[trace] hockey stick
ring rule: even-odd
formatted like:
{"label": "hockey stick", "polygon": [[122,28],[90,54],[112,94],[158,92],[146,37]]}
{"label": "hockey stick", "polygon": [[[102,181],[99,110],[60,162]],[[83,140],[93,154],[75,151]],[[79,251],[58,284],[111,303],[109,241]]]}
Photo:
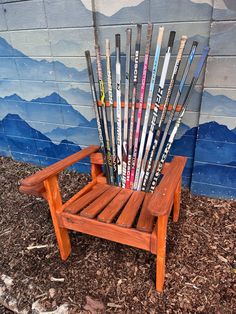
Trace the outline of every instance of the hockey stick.
{"label": "hockey stick", "polygon": [[149,191],[151,187],[152,183],[161,154],[167,137],[170,126],[174,117],[175,111],[183,89],[188,74],[196,51],[197,46],[198,42],[193,42],[193,44],[191,50],[189,54],[182,78],[180,83],[179,88],[174,101],[172,109],[170,112],[161,141],[159,146],[158,149],[152,169],[147,186],[147,191]]}
{"label": "hockey stick", "polygon": [[120,53],[120,34],[116,34],[115,36],[116,46],[116,100],[117,106],[116,110],[117,114],[117,181],[119,186],[121,186],[122,172],[122,127],[121,106],[121,74]]}
{"label": "hockey stick", "polygon": [[110,108],[110,114],[111,134],[111,142],[112,160],[113,166],[114,182],[117,183],[117,156],[116,149],[115,132],[114,109],[113,105],[114,105],[113,99],[112,80],[111,64],[110,51],[110,43],[109,39],[106,39],[106,59],[107,79],[108,93]]}
{"label": "hockey stick", "polygon": [[133,188],[135,191],[138,187],[138,183],[143,154],[145,146],[145,142],[147,133],[149,119],[153,95],[156,79],[159,60],[164,30],[164,27],[159,27],[159,31],[158,35],[157,40],[155,55],[154,59],[152,72],[151,79],[148,96],[147,100],[146,109],[143,126],[141,139],[140,144],[138,157],[137,161],[135,179],[134,183]]}
{"label": "hockey stick", "polygon": [[87,66],[90,84],[95,113],[98,128],[98,132],[100,144],[103,155],[104,160],[105,162],[106,172],[107,178],[109,174],[109,168],[107,158],[104,141],[103,135],[102,126],[100,119],[100,115],[99,113],[97,96],[94,79],[94,77],[91,60],[90,53],[90,51],[85,51],[85,55],[87,63]]}
{"label": "hockey stick", "polygon": [[141,37],[141,28],[142,28],[141,24],[137,24],[137,35],[135,47],[135,57],[134,64],[133,83],[132,96],[131,107],[130,126],[129,130],[128,149],[127,172],[126,170],[126,188],[130,188],[130,184],[131,166],[132,157],[133,143],[133,135],[134,131],[135,113],[136,99],[137,89],[138,78],[139,62],[140,51]]}
{"label": "hockey stick", "polygon": [[109,135],[107,119],[106,107],[105,100],[105,91],[103,77],[101,62],[100,45],[99,47],[98,40],[98,32],[96,24],[96,15],[95,4],[94,0],[92,0],[92,10],[93,26],[94,30],[95,46],[96,62],[97,68],[97,72],[99,84],[99,92],[101,104],[102,118],[104,132],[105,142],[105,146],[107,157],[108,164],[109,168],[109,183],[114,184],[113,166],[112,161],[110,142]]}
{"label": "hockey stick", "polygon": [[161,172],[163,168],[166,159],[168,155],[170,150],[176,134],[180,125],[185,112],[192,95],[192,91],[197,82],[209,52],[209,47],[204,48],[204,49],[200,59],[195,70],[193,77],[189,86],[185,97],[183,103],[181,110],[179,113],[173,129],[170,136],[160,161],[154,177],[151,186],[150,191],[153,192],[156,186],[160,180],[162,176]]}
{"label": "hockey stick", "polygon": [[147,166],[143,183],[142,190],[145,190],[146,188],[147,181],[149,177],[151,168],[152,166],[153,159],[155,155],[158,143],[161,133],[162,126],[165,120],[166,114],[168,110],[168,107],[169,103],[173,90],[176,79],[180,65],[182,58],[183,53],[187,38],[186,36],[182,36],[181,38],[179,47],[174,67],[170,81],[168,89],[160,119],[158,123],[157,131],[156,132],[152,146],[151,151],[147,165]]}
{"label": "hockey stick", "polygon": [[136,127],[134,141],[132,160],[131,171],[130,182],[130,186],[133,190],[134,177],[135,177],[136,164],[138,152],[138,148],[140,133],[141,126],[142,112],[144,100],[146,84],[146,81],[148,69],[150,50],[151,46],[152,34],[153,26],[150,22],[148,25],[147,31],[147,35],[145,52],[143,68],[141,84],[140,92],[139,105],[138,109]]}
{"label": "hockey stick", "polygon": [[128,137],[128,122],[129,102],[130,82],[130,70],[131,50],[131,45],[132,31],[129,27],[126,31],[126,58],[125,79],[125,86],[124,115],[124,125],[123,142],[123,146],[122,167],[122,187],[125,188],[126,186],[126,181],[127,161],[127,156],[128,158],[127,151],[128,147],[127,143]]}
{"label": "hockey stick", "polygon": [[173,31],[171,31],[169,36],[168,45],[165,56],[163,65],[159,84],[154,108],[152,115],[151,123],[148,135],[147,143],[146,144],[145,153],[142,162],[139,180],[138,185],[138,190],[140,190],[142,185],[143,179],[145,175],[145,171],[146,165],[151,147],[151,146],[153,139],[156,123],[159,110],[165,82],[172,50],[175,36],[176,33]]}

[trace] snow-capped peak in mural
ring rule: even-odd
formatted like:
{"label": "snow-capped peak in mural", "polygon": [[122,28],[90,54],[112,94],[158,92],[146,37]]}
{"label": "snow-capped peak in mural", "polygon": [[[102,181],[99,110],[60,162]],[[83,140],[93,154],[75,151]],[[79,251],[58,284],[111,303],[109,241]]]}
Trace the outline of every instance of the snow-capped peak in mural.
{"label": "snow-capped peak in mural", "polygon": [[[128,0],[130,1],[124,0],[114,1],[113,5],[112,3],[112,6],[110,0],[104,0],[102,1],[97,1],[96,8],[96,9],[98,12],[110,17],[122,9],[127,7],[131,7],[136,6],[142,2],[146,1],[144,0]],[[87,9],[92,10],[91,1],[83,0],[81,0],[84,5]]]}

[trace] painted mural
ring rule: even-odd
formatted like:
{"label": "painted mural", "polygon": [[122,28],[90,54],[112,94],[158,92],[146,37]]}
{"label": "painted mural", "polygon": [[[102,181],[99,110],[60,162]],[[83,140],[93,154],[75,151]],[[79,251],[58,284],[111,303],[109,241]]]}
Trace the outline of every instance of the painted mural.
{"label": "painted mural", "polygon": [[[84,49],[90,49],[93,57],[93,64],[95,68],[92,21],[90,1],[84,0],[31,0],[18,2],[6,1],[0,7],[0,156],[11,156],[15,159],[44,166],[51,164],[89,145],[98,143],[98,136],[87,73]],[[189,158],[184,172],[184,185],[191,186],[194,193],[223,197],[236,197],[235,175],[236,171],[236,125],[235,121],[236,111],[236,88],[225,89],[228,78],[225,79],[225,85],[220,85],[221,75],[218,80],[220,88],[209,73],[206,79],[202,98],[204,75],[200,78],[182,125],[172,148],[170,158],[174,155],[184,155]],[[108,1],[96,1],[97,14],[100,42],[104,42],[105,38],[110,38],[113,44],[111,48],[114,53],[114,36],[118,31],[124,38],[127,25],[133,29],[135,39],[135,23],[139,22],[143,23],[143,34],[149,20],[154,23],[154,39],[160,24],[164,24],[166,31],[163,47],[166,46],[169,29],[177,30],[177,39],[183,34],[188,35],[190,44],[186,47],[186,56],[194,39],[200,42],[195,63],[199,57],[203,46],[208,45],[210,33],[210,21],[213,14],[222,17],[227,8],[218,0],[213,9],[212,0],[180,0],[176,1],[144,0],[123,0],[112,3]],[[218,50],[223,40],[228,40],[230,35],[221,35],[221,29],[218,25],[212,31],[210,42],[212,51],[207,66],[210,70],[217,58]],[[88,159],[75,165],[73,169],[83,172],[88,172],[90,168]],[[231,21],[236,10],[232,5],[230,16]],[[231,54],[235,43],[231,43],[227,53]],[[178,47],[177,40],[173,50],[175,55]],[[219,65],[216,71],[221,71],[223,66]],[[173,67],[175,56],[170,61]],[[152,56],[155,49],[153,39]],[[151,58],[149,76],[151,72],[152,64]],[[142,45],[142,56],[144,53],[144,45]],[[184,68],[182,64],[179,77]],[[112,61],[113,68],[115,60],[113,56]],[[233,25],[228,28],[231,33]],[[124,53],[124,39],[122,49]]]}

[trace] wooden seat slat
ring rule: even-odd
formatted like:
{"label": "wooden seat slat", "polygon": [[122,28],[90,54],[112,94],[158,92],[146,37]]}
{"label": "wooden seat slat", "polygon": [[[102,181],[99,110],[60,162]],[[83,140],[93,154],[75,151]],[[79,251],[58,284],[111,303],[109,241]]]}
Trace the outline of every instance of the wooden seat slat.
{"label": "wooden seat slat", "polygon": [[125,189],[121,189],[121,190],[116,196],[104,209],[99,215],[97,219],[102,222],[109,223],[111,223],[115,217],[119,212],[123,206],[127,203],[128,200],[131,196],[133,192],[132,190]]}
{"label": "wooden seat slat", "polygon": [[82,210],[83,208],[93,201],[108,189],[112,187],[111,186],[104,184],[96,184],[89,192],[81,197],[71,204],[66,208],[65,207],[65,211],[70,213],[75,214]]}
{"label": "wooden seat slat", "polygon": [[155,217],[152,215],[148,209],[148,206],[150,199],[153,195],[154,194],[148,193],[145,196],[144,200],[140,214],[136,228],[141,231],[147,232],[151,233],[153,229],[154,219]]}
{"label": "wooden seat slat", "polygon": [[99,214],[103,208],[107,206],[116,196],[120,191],[122,189],[119,187],[112,186],[108,189],[101,195],[97,198],[87,207],[80,212],[80,215],[84,217],[91,218],[93,218],[97,216],[97,214]]}
{"label": "wooden seat slat", "polygon": [[131,196],[128,202],[124,208],[117,221],[116,224],[123,227],[129,228],[131,227],[133,223],[137,213],[141,205],[145,195],[145,192],[138,191],[135,191]]}

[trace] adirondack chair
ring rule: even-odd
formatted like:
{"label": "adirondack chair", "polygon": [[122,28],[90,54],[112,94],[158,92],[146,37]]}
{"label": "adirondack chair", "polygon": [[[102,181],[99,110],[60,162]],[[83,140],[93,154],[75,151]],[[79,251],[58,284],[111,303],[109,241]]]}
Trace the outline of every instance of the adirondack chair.
{"label": "adirondack chair", "polygon": [[[20,192],[43,197],[48,202],[60,253],[61,259],[66,260],[69,256],[71,251],[71,247],[69,235],[69,229],[131,246],[148,251],[157,255],[156,272],[156,290],[162,293],[164,283],[166,251],[166,239],[168,218],[173,207],[173,221],[177,222],[179,216],[181,191],[181,182],[182,174],[186,161],[186,157],[174,157],[171,163],[166,163],[163,170],[163,178],[153,193],[147,193],[140,191],[136,191],[108,185],[105,177],[102,171],[103,159],[102,155],[99,151],[99,146],[92,145],[20,181]],[[92,181],[90,182],[63,205],[58,180],[58,174],[66,168],[90,155]]]}

